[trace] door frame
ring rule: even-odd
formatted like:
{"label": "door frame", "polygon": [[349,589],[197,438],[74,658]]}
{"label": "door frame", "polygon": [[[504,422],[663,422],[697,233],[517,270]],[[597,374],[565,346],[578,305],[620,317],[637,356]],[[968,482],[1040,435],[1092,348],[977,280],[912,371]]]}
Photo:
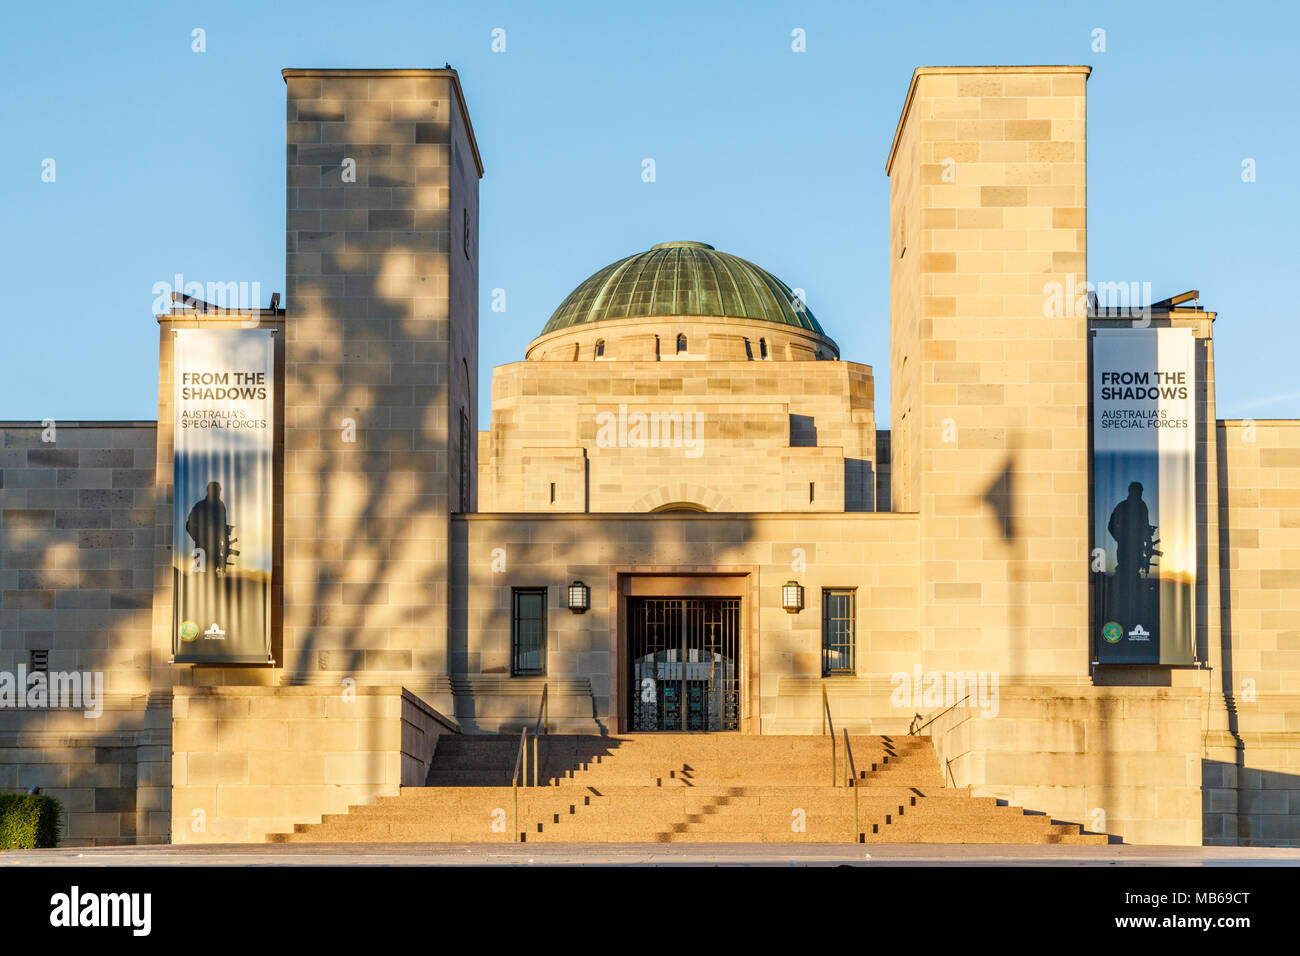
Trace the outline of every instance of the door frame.
{"label": "door frame", "polygon": [[741,600],[739,621],[742,632],[739,646],[741,658],[739,665],[741,688],[738,733],[761,734],[759,670],[759,636],[758,617],[759,576],[757,565],[731,566],[616,566],[610,568],[610,590],[616,597],[614,612],[610,616],[610,711],[617,733],[629,733],[626,707],[628,652],[627,645],[628,597],[732,597]]}

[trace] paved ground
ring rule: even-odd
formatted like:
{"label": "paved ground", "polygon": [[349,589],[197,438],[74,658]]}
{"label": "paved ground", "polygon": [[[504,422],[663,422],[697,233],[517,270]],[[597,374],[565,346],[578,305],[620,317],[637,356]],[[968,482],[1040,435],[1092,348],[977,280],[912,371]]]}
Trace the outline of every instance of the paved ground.
{"label": "paved ground", "polygon": [[1081,846],[958,845],[722,844],[556,844],[548,845],[442,844],[295,844],[282,846],[229,845],[91,848],[0,852],[0,867],[43,866],[412,866],[519,865],[672,866],[870,865],[883,866],[949,865],[1032,866],[1050,865],[1097,866],[1300,866],[1300,848]]}

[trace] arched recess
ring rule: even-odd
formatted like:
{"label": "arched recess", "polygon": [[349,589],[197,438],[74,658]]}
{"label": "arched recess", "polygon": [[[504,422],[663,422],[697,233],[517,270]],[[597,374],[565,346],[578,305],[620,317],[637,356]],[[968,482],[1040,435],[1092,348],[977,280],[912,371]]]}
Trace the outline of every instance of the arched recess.
{"label": "arched recess", "polygon": [[472,510],[473,486],[474,477],[472,473],[477,457],[472,443],[477,443],[477,432],[474,426],[474,414],[472,398],[472,389],[467,360],[462,357],[462,368],[463,394],[458,416],[459,433],[458,438],[458,508],[463,514]]}
{"label": "arched recess", "polygon": [[685,481],[669,485],[661,486],[642,496],[634,502],[630,510],[636,512],[729,512],[737,510],[729,498],[716,489],[691,482]]}

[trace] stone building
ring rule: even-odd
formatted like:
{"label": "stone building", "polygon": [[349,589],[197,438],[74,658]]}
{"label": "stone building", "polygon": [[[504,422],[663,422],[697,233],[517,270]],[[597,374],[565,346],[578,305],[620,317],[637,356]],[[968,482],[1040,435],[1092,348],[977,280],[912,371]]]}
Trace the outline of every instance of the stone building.
{"label": "stone building", "polygon": [[[239,312],[188,302],[161,316],[157,422],[0,423],[0,668],[103,674],[102,714],[70,707],[0,708],[0,790],[40,786],[65,802],[70,843],[250,841],[423,781],[442,735],[515,732],[532,719],[545,686],[552,730],[597,734],[667,731],[820,734],[825,699],[838,722],[863,733],[928,735],[950,783],[1081,823],[1097,820],[1129,843],[1300,845],[1300,426],[1216,419],[1212,312],[1172,299],[1150,310],[1153,328],[1190,328],[1197,344],[1196,660],[1188,666],[1098,664],[1091,533],[1090,335],[1130,321],[1095,308],[1045,315],[1044,291],[1087,281],[1086,66],[920,68],[913,74],[886,164],[890,193],[891,422],[876,421],[873,368],[840,355],[833,316],[816,317],[787,284],[752,262],[699,241],[657,241],[579,282],[515,362],[494,370],[489,431],[477,433],[479,154],[456,72],[448,70],[288,70],[286,306]],[[276,328],[276,538],[269,662],[226,666],[173,663],[173,331]],[[913,693],[938,673],[943,694]]]}

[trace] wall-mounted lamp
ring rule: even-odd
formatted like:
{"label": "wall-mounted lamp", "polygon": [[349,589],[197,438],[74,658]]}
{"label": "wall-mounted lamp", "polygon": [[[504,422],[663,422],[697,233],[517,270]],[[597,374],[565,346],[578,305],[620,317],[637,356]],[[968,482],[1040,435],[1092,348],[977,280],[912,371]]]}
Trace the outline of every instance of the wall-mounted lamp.
{"label": "wall-mounted lamp", "polygon": [[567,606],[575,615],[584,613],[590,608],[590,588],[580,580],[576,580],[567,588]]}
{"label": "wall-mounted lamp", "polygon": [[804,608],[804,588],[794,580],[789,580],[782,588],[782,604],[785,610],[792,614],[797,613]]}

